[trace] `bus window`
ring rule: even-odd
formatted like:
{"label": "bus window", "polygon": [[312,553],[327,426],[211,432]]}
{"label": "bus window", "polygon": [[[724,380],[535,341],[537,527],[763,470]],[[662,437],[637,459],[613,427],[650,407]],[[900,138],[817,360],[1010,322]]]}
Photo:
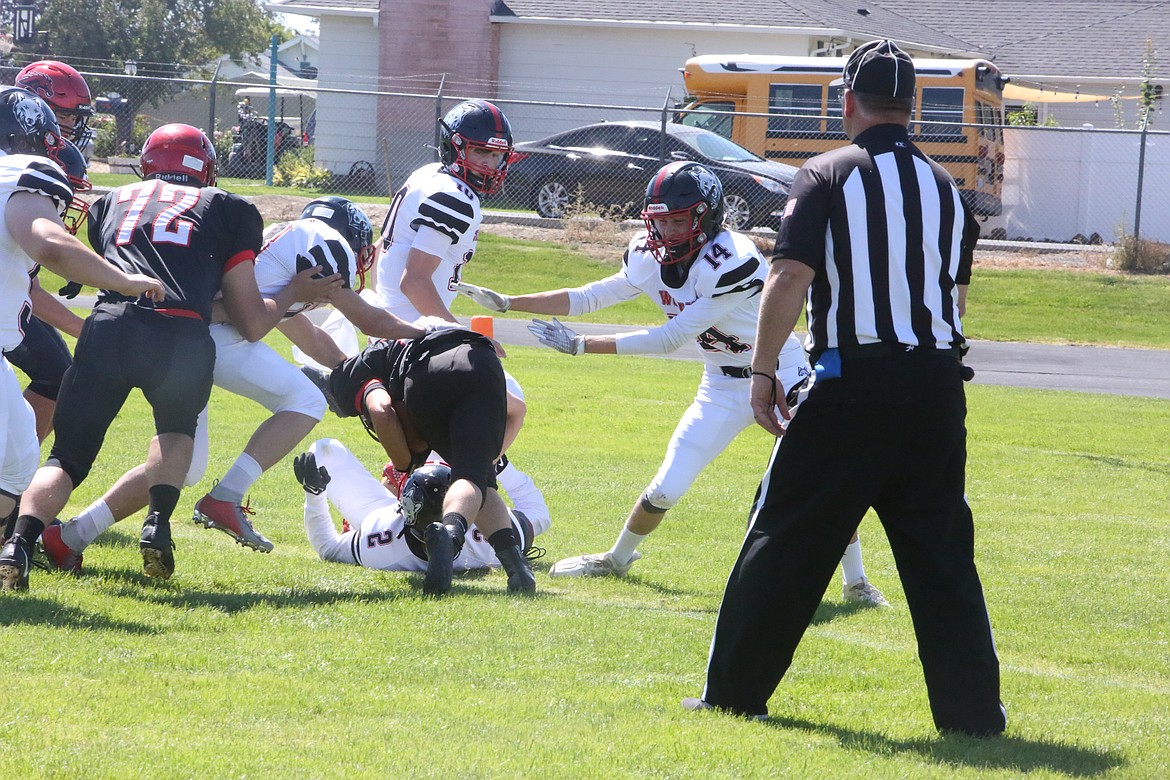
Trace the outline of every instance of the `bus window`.
{"label": "bus window", "polygon": [[768,129],[769,135],[776,133],[799,133],[820,132],[820,123],[823,89],[821,84],[771,84],[769,94],[769,113],[799,116],[769,116]]}
{"label": "bus window", "polygon": [[922,87],[921,92],[921,101],[919,109],[919,120],[922,124],[919,132],[924,136],[955,135],[962,135],[963,129],[960,125],[963,120],[964,96],[965,90],[961,88],[945,87]]}
{"label": "bus window", "polygon": [[829,85],[829,95],[826,114],[828,118],[826,130],[832,136],[839,135],[844,138],[844,132],[842,122],[844,85]]}
{"label": "bus window", "polygon": [[[724,102],[704,102],[700,104],[696,104],[690,112],[682,114],[679,123],[684,125],[696,127],[714,132],[726,138],[731,138],[734,117],[731,112],[735,112],[735,104],[731,101]],[[710,113],[711,112],[729,112],[725,114]]]}

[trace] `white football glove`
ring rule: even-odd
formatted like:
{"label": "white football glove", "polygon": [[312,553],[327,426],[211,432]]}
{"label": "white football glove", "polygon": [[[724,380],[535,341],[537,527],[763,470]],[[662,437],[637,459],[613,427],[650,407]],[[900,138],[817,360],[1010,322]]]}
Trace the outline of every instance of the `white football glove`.
{"label": "white football glove", "polygon": [[585,350],[585,337],[576,333],[561,323],[554,317],[552,323],[534,318],[528,326],[528,330],[544,345],[569,355],[582,355]]}
{"label": "white football glove", "polygon": [[412,324],[425,330],[427,335],[442,330],[461,328],[465,327],[457,323],[454,323],[437,316],[423,316],[415,320]]}
{"label": "white football glove", "polygon": [[500,313],[508,312],[511,305],[511,297],[490,289],[458,281],[453,288],[456,292],[464,295],[482,307]]}

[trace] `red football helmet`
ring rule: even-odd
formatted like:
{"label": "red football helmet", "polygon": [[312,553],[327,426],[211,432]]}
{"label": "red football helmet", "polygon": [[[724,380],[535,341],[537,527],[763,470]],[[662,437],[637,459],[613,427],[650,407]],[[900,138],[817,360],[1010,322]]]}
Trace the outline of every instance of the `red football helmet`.
{"label": "red football helmet", "polygon": [[197,184],[201,186],[214,186],[216,182],[216,155],[214,147],[207,135],[197,128],[187,124],[175,123],[161,126],[151,133],[144,145],[140,156],[141,174],[144,179],[156,178],[181,184]]}
{"label": "red football helmet", "polygon": [[91,135],[87,122],[95,114],[90,90],[85,80],[77,70],[59,61],[43,60],[29,64],[18,73],[15,79],[15,85],[27,89],[46,101],[57,117],[63,136],[80,145]]}

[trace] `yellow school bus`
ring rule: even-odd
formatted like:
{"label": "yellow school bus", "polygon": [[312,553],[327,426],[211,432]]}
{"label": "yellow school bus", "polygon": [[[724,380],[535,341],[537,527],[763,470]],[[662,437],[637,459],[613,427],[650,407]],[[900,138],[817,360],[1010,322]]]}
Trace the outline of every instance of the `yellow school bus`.
{"label": "yellow school bus", "polygon": [[[805,160],[848,142],[841,127],[841,86],[830,83],[840,78],[846,58],[738,55],[707,55],[690,58],[681,70],[688,96],[675,118],[679,122],[712,130],[771,160],[798,166]],[[979,215],[1000,215],[1003,174],[1002,93],[1006,80],[996,66],[987,60],[955,59],[915,59],[917,92],[910,130],[914,143],[951,173],[969,206]]]}

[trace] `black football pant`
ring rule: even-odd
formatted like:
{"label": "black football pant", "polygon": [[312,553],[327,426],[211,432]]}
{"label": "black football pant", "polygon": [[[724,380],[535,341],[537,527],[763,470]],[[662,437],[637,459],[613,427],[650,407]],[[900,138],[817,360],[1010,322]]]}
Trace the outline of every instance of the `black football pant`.
{"label": "black football pant", "polygon": [[973,552],[973,521],[964,496],[966,448],[965,399],[957,361],[950,356],[913,353],[843,360],[842,376],[815,386],[776,447],[770,467],[761,484],[750,528],[728,582],[718,616],[703,697],[708,703],[745,714],[767,714],[767,702],[792,661],[794,651],[815,612],[850,539],[869,507],[874,508],[886,530],[912,617],[936,727],[980,734],[1002,732],[1006,719],[1000,701],[998,660]]}

